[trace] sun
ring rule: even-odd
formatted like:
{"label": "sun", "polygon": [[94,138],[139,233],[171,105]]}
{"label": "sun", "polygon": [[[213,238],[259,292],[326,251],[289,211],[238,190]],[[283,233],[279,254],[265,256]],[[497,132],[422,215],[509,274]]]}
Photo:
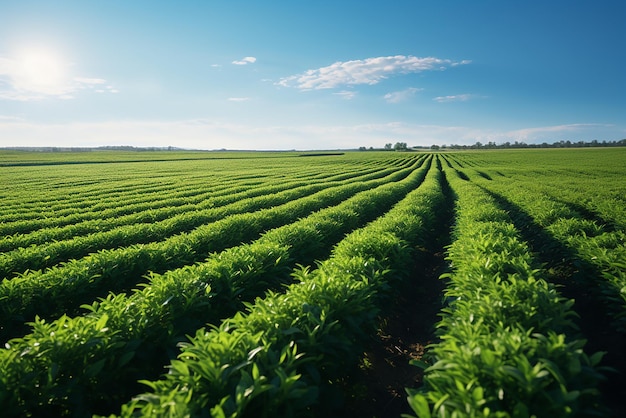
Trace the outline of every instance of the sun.
{"label": "sun", "polygon": [[28,47],[19,50],[14,56],[14,60],[15,70],[13,74],[14,86],[20,90],[52,95],[61,94],[66,91],[69,78],[69,66],[60,54],[51,49],[39,47]]}

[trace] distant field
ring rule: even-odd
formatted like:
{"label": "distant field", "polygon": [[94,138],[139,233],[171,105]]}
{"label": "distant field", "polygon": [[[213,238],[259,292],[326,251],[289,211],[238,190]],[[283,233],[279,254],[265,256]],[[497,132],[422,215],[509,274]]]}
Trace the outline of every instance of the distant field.
{"label": "distant field", "polygon": [[0,408],[5,416],[311,416],[449,416],[455,411],[461,416],[549,416],[580,415],[625,416],[626,384],[626,148],[424,152],[349,152],[332,154],[287,152],[97,151],[74,153],[0,151],[0,380]]}
{"label": "distant field", "polygon": [[99,163],[131,162],[154,161],[199,160],[216,159],[265,158],[290,157],[307,153],[287,152],[258,152],[236,151],[175,151],[146,150],[138,149],[134,151],[122,151],[93,149],[89,151],[70,151],[48,152],[26,151],[0,150],[0,166],[45,165]]}

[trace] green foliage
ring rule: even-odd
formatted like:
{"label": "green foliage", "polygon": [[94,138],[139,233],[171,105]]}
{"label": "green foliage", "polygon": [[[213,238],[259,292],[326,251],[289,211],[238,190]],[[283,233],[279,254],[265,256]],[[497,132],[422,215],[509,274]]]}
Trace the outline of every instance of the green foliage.
{"label": "green foliage", "polygon": [[[231,315],[243,308],[242,302],[251,300],[269,288],[275,288],[288,279],[290,268],[296,262],[309,263],[321,255],[347,232],[378,216],[422,181],[428,169],[428,165],[418,169],[413,165],[411,174],[402,181],[384,184],[374,189],[360,192],[336,206],[326,208],[298,221],[267,232],[255,242],[234,247],[212,255],[203,263],[150,276],[150,283],[130,296],[111,294],[107,297],[84,307],[90,311],[87,317],[63,318],[50,324],[48,331],[58,337],[72,331],[66,325],[76,322],[82,327],[105,333],[111,343],[101,350],[84,350],[85,340],[77,337],[63,342],[64,352],[37,353],[38,361],[25,354],[21,365],[15,365],[15,374],[6,378],[7,386],[15,387],[7,401],[21,404],[23,399],[19,387],[24,386],[41,387],[29,403],[35,408],[47,404],[54,405],[66,411],[75,410],[77,405],[84,409],[98,402],[116,403],[134,389],[136,380],[149,375],[145,370],[171,353],[177,341],[203,325]],[[100,366],[90,374],[74,373],[70,382],[53,378],[42,380],[51,365],[62,371],[74,368],[73,356],[79,356],[86,364],[92,362]],[[22,339],[11,340],[7,352],[0,353],[10,357],[32,341],[47,337],[33,333]],[[113,362],[116,357],[133,360],[133,368]],[[66,391],[62,397],[52,395],[46,391]],[[109,325],[105,331],[100,330],[103,317]],[[27,403],[23,412],[32,411]],[[331,189],[333,199],[339,192]],[[106,386],[108,390],[95,390]]]}
{"label": "green foliage", "polygon": [[458,198],[455,240],[447,252],[453,269],[443,277],[450,281],[446,293],[449,303],[438,326],[440,342],[432,347],[433,364],[425,370],[425,386],[420,390],[408,389],[409,404],[419,417],[494,416],[508,417],[589,415],[601,410],[597,385],[601,378],[599,364],[602,354],[598,353],[590,357],[583,351],[584,340],[568,338],[574,331],[572,301],[564,298],[545,279],[545,271],[539,267],[529,249],[506,214],[486,192],[471,184],[452,178],[451,185]]}
{"label": "green foliage", "polygon": [[12,335],[10,324],[22,322],[36,315],[51,317],[76,308],[81,304],[111,291],[124,290],[140,281],[140,277],[151,271],[159,273],[203,260],[210,251],[218,251],[249,240],[270,229],[293,222],[315,210],[337,204],[358,192],[370,189],[405,178],[416,166],[400,170],[394,170],[387,176],[366,181],[344,181],[330,188],[327,183],[317,187],[323,189],[311,195],[285,203],[280,193],[264,197],[264,206],[278,205],[255,211],[226,216],[214,222],[199,227],[188,233],[178,234],[159,242],[132,246],[113,250],[103,250],[80,259],[68,262],[44,271],[27,272],[16,278],[3,280],[0,286],[0,318],[7,322],[6,328],[0,332],[0,338]]}
{"label": "green foliage", "polygon": [[623,189],[626,185],[615,176],[612,182],[601,181],[604,170],[596,166],[593,171],[587,170],[581,173],[564,175],[553,182],[535,182],[522,175],[496,182],[483,182],[485,187],[511,203],[524,218],[521,222],[532,223],[528,229],[540,229],[541,233],[536,232],[535,247],[548,261],[549,267],[561,274],[573,274],[570,279],[590,288],[607,305],[615,324],[615,329],[623,333],[626,328],[626,242],[623,213],[625,205],[613,196],[620,193],[620,181]]}
{"label": "green foliage", "polygon": [[319,264],[316,270],[305,268],[296,269],[293,274],[297,280],[282,294],[270,292],[248,305],[248,312],[238,314],[218,327],[197,332],[170,367],[172,371],[158,381],[146,382],[153,392],[138,396],[122,408],[121,416],[150,416],[154,415],[197,416],[209,413],[213,416],[243,416],[257,410],[264,416],[298,416],[308,410],[319,398],[326,383],[337,377],[346,366],[357,362],[364,338],[371,332],[386,288],[410,269],[414,245],[429,236],[424,229],[423,219],[434,219],[433,213],[443,202],[435,170],[431,170],[423,185],[411,193],[384,216],[369,225],[350,234],[336,246],[330,258]]}
{"label": "green foliage", "polygon": [[149,162],[152,157],[127,152],[113,165],[114,154],[64,155],[72,165],[54,155],[0,155],[0,278],[0,406],[3,416],[85,416],[117,412],[124,416],[316,416],[329,414],[342,402],[336,391],[347,369],[359,363],[364,341],[373,336],[378,314],[386,310],[390,290],[399,284],[433,242],[448,241],[436,234],[454,194],[455,223],[447,255],[450,271],[441,278],[447,282],[437,341],[424,359],[412,363],[425,371],[425,386],[408,389],[408,404],[417,416],[537,416],[606,415],[598,391],[603,353],[588,353],[576,327],[575,306],[551,281],[556,278],[566,286],[575,281],[604,303],[613,323],[599,325],[622,334],[626,320],[626,174],[623,149],[599,150],[534,150],[421,153],[358,152],[302,159],[288,153],[171,153],[166,160]]}

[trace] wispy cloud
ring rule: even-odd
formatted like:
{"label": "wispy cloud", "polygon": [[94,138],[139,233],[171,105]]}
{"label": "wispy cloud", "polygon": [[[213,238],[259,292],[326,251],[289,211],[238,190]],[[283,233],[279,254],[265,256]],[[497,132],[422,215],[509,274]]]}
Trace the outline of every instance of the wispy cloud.
{"label": "wispy cloud", "polygon": [[458,95],[440,96],[433,98],[433,100],[439,103],[467,101],[477,96],[470,94],[460,94]]}
{"label": "wispy cloud", "polygon": [[4,115],[0,115],[0,123],[5,122],[25,122],[26,120],[24,118],[16,116]]}
{"label": "wispy cloud", "polygon": [[106,80],[99,78],[76,77],[75,77],[74,80],[75,81],[80,84],[84,86],[95,85],[101,85],[106,83]]}
{"label": "wispy cloud", "polygon": [[397,55],[392,56],[367,58],[363,60],[354,60],[342,62],[336,62],[328,66],[309,70],[303,73],[283,78],[276,84],[287,87],[294,87],[305,90],[334,88],[345,85],[358,85],[362,84],[371,85],[376,84],[392,75],[414,73],[429,71],[444,70],[449,67],[466,64],[470,62],[466,60],[458,62],[434,57],[421,57]]}
{"label": "wispy cloud", "polygon": [[77,77],[73,79],[77,82],[78,88],[82,90],[89,89],[93,89],[97,93],[119,93],[118,89],[111,85],[104,85],[108,83],[105,79],[97,78],[93,78]]}
{"label": "wispy cloud", "polygon": [[232,64],[237,65],[245,65],[253,63],[255,63],[257,59],[256,58],[256,57],[247,56],[240,60],[238,60],[232,61]]}
{"label": "wispy cloud", "polygon": [[350,100],[354,98],[355,97],[357,93],[355,91],[349,90],[345,90],[338,92],[332,94],[339,96],[344,99],[346,100]]}
{"label": "wispy cloud", "polygon": [[244,102],[252,100],[248,97],[232,97],[227,99],[227,100],[233,102]]}
{"label": "wispy cloud", "polygon": [[44,55],[39,56],[33,54],[14,58],[0,56],[0,100],[29,101],[51,98],[62,99],[74,99],[74,94],[82,90],[90,90],[101,92],[117,93],[119,91],[111,85],[103,86],[107,83],[106,79],[75,76],[71,73],[71,65],[59,59]]}
{"label": "wispy cloud", "polygon": [[415,96],[416,93],[424,89],[418,88],[414,88],[412,87],[405,90],[387,93],[383,98],[389,103],[399,103],[410,99]]}
{"label": "wispy cloud", "polygon": [[119,93],[119,90],[114,87],[110,85],[107,85],[107,86],[103,88],[100,88],[93,90],[97,93],[110,93],[114,94]]}

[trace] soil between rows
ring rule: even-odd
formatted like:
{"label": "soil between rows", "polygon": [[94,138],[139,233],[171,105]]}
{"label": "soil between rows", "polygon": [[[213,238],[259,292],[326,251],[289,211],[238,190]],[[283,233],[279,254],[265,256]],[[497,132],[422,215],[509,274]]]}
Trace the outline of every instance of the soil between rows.
{"label": "soil between rows", "polygon": [[[377,331],[367,342],[359,364],[349,371],[343,379],[336,383],[340,399],[335,399],[332,406],[322,405],[314,412],[316,416],[351,418],[355,417],[399,417],[403,414],[412,414],[407,399],[406,388],[419,388],[423,381],[423,370],[410,364],[410,360],[421,360],[427,356],[427,347],[436,342],[435,327],[439,320],[446,282],[439,277],[450,268],[445,260],[445,249],[450,243],[454,217],[455,198],[443,171],[440,185],[447,200],[438,213],[434,231],[423,247],[417,249],[411,270],[405,279],[391,285],[392,289],[381,309]],[[437,159],[434,163],[441,172],[441,162]]]}
{"label": "soil between rows", "polygon": [[346,397],[343,408],[337,412],[336,416],[347,417],[398,417],[404,413],[408,414],[412,412],[407,402],[406,388],[417,388],[422,385],[423,370],[410,364],[410,360],[421,360],[426,353],[426,347],[435,341],[435,325],[438,321],[438,315],[442,307],[441,301],[446,282],[438,278],[445,271],[444,252],[437,252],[421,258],[421,262],[416,264],[413,274],[406,280],[395,288],[381,316],[378,332],[369,340],[359,366],[353,370],[343,383]]}

